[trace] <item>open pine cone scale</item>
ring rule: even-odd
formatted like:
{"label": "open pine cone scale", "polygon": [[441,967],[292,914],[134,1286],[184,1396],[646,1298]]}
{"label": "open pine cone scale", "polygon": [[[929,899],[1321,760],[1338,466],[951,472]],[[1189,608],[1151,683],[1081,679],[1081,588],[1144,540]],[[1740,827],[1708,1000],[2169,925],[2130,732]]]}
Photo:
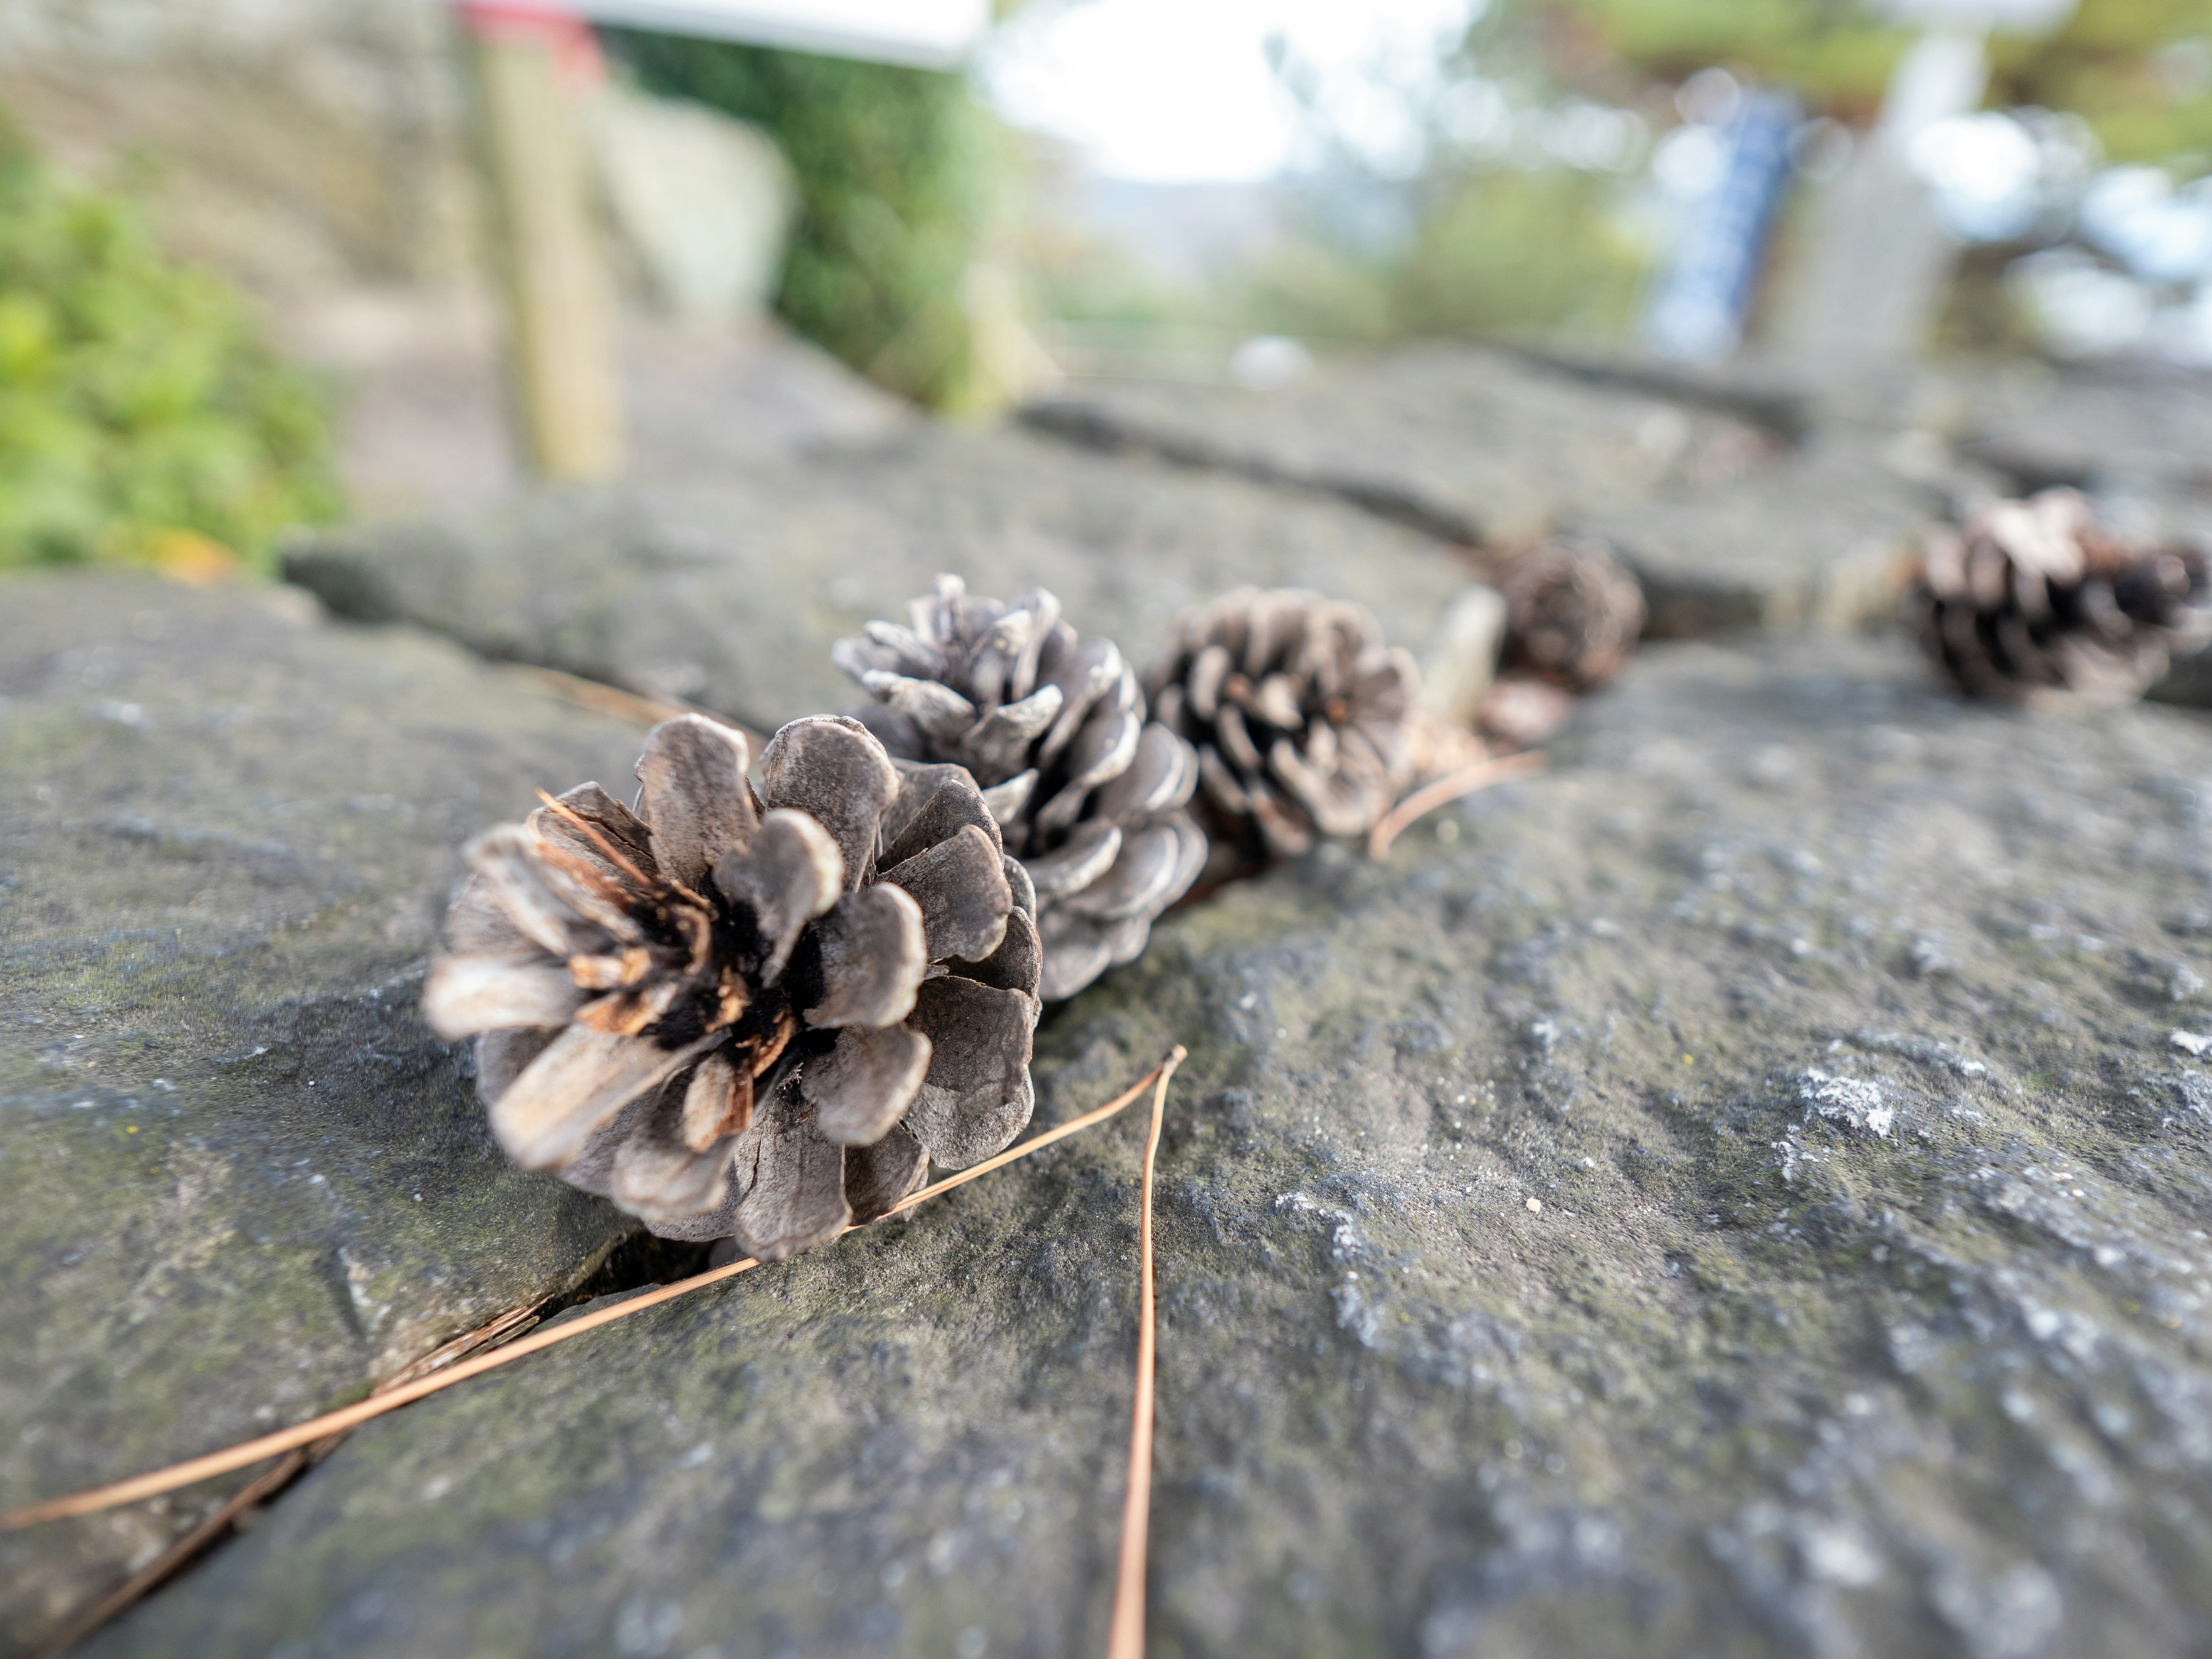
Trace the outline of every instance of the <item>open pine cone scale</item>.
{"label": "open pine cone scale", "polygon": [[784,1255],[877,1215],[920,1185],[930,1158],[957,1167],[999,1150],[1027,1121],[1040,948],[1025,883],[1012,880],[997,823],[971,780],[949,769],[902,774],[866,728],[837,716],[793,722],[763,753],[761,793],[749,786],[744,738],[697,716],[658,726],[648,738],[635,813],[590,784],[471,845],[473,878],[453,909],[447,944],[425,988],[424,1010],[443,1036],[477,1037],[478,1078],[497,1138],[516,1160],[616,1200],[667,1237],[737,1237],[757,1255]]}
{"label": "open pine cone scale", "polygon": [[1185,809],[1197,784],[1196,757],[1171,732],[1148,720],[1137,678],[1110,640],[1081,638],[1062,617],[1059,599],[1041,588],[1006,602],[969,595],[957,576],[909,605],[912,627],[878,621],[835,647],[833,659],[878,701],[859,714],[904,767],[956,767],[973,776],[1034,899],[1042,956],[1040,993],[1046,1000],[1064,999],[1144,948],[1152,921],[1188,888],[1206,859],[1206,839]]}

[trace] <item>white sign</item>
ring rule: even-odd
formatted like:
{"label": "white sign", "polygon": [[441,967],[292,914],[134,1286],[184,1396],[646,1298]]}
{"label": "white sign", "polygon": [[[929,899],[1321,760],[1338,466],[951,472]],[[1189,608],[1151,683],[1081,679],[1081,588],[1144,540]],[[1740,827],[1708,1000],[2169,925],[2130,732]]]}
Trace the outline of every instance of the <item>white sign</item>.
{"label": "white sign", "polygon": [[989,23],[990,0],[568,0],[574,10],[594,21],[782,48],[933,68],[950,68],[965,60]]}

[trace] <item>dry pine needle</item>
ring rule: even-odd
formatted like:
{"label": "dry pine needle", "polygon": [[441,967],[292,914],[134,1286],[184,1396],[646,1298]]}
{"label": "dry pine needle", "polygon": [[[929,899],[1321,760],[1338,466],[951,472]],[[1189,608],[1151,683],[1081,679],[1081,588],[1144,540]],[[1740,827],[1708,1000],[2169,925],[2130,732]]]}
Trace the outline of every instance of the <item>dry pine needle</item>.
{"label": "dry pine needle", "polygon": [[[747,1257],[520,1338],[507,1345],[281,1431],[126,1480],[0,1514],[0,1532],[15,1531],[61,1519],[88,1515],[173,1491],[290,1452],[534,1353],[730,1278],[761,1264]],[[1184,1054],[1179,1045],[1170,1057],[1122,1094],[1098,1107],[900,1200],[894,1209],[905,1209],[961,1186],[1112,1116],[1158,1084],[1164,1097],[1164,1080]]]}

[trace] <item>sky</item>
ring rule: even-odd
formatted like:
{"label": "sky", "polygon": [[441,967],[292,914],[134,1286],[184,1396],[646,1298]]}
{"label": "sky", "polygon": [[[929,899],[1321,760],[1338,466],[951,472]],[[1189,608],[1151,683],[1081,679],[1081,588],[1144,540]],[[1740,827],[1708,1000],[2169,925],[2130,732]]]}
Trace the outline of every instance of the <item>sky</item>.
{"label": "sky", "polygon": [[1407,117],[1407,97],[1433,84],[1439,51],[1456,41],[1486,0],[1034,0],[989,45],[982,65],[988,96],[1012,123],[1066,142],[1098,176],[1158,183],[1251,182],[1273,176],[1297,158],[1301,130],[1296,106],[1269,64],[1271,37],[1312,73],[1327,124],[1383,173],[1413,171],[1419,165],[1419,135]]}

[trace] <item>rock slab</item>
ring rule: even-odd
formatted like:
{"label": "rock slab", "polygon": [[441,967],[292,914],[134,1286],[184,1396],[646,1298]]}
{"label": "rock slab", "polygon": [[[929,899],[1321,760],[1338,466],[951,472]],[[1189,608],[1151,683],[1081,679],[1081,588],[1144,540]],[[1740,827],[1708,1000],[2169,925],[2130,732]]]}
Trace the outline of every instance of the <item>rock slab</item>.
{"label": "rock slab", "polygon": [[[638,730],[560,702],[519,672],[486,667],[415,631],[332,627],[295,591],[198,591],[127,576],[10,577],[0,609],[0,1509],[120,1478],[309,1416],[485,1318],[568,1286],[631,1228],[608,1206],[510,1169],[489,1139],[464,1060],[423,1029],[415,1010],[421,965],[471,833],[529,809],[537,787],[627,780]],[[192,1524],[243,1476],[91,1519],[0,1538],[0,1652],[19,1652]]]}
{"label": "rock slab", "polygon": [[[2033,1656],[2200,1654],[2212,1604],[2212,732],[2171,708],[2032,718],[1948,702],[1901,649],[1841,640],[1763,648],[1655,647],[1583,713],[1547,775],[1482,796],[1407,838],[1384,867],[1337,853],[1276,870],[1168,920],[1147,956],[1058,1011],[1040,1033],[1039,1122],[1066,1119],[1186,1042],[1160,1170],[1160,1409],[1152,1550],[1152,1650],[1176,1654]],[[90,1644],[98,1655],[1054,1655],[1099,1650],[1110,1592],[1130,1389],[1139,1121],[1132,1115],[880,1229],[617,1325],[359,1432],[250,1534]]]}
{"label": "rock slab", "polygon": [[1238,583],[1315,586],[1370,605],[1394,640],[1419,648],[1472,571],[1464,560],[1431,538],[1334,502],[1305,501],[1234,477],[1208,476],[1157,460],[1115,461],[1024,433],[933,430],[886,447],[753,470],[731,465],[712,482],[541,492],[492,510],[338,531],[301,541],[287,554],[286,573],[348,617],[415,622],[496,658],[532,662],[712,708],[765,731],[799,715],[848,708],[863,696],[830,661],[830,645],[876,617],[898,618],[940,571],[962,574],[974,592],[1008,598],[1036,584],[1053,589],[1079,632],[1113,638],[1140,667],[1166,647],[1176,614]]}
{"label": "rock slab", "polygon": [[1554,361],[1491,346],[1427,344],[1327,363],[1306,381],[1268,392],[1135,382],[1088,384],[1029,408],[1030,424],[1103,450],[1158,454],[1343,498],[1449,539],[1502,554],[1553,528],[1601,532],[1613,541],[1645,583],[1654,636],[1679,638],[1742,628],[1847,628],[1888,612],[1895,599],[1886,576],[1899,554],[1948,501],[1954,480],[1869,433],[1827,421],[1814,401],[1759,384],[1603,364]]}

